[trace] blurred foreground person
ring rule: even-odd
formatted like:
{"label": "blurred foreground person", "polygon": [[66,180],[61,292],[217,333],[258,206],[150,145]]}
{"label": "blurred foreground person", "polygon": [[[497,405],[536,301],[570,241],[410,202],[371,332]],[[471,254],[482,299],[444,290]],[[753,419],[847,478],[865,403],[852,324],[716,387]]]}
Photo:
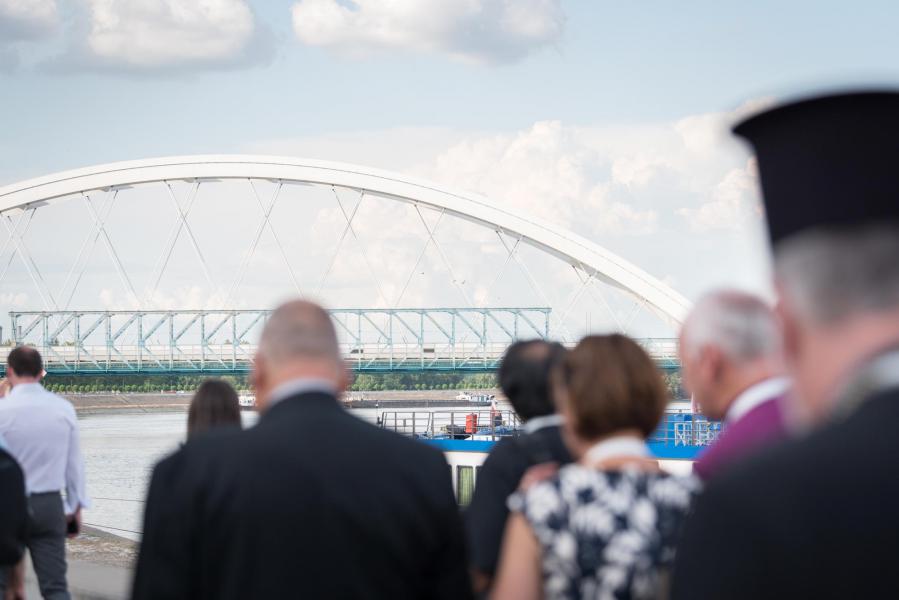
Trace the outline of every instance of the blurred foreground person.
{"label": "blurred foreground person", "polygon": [[687,526],[675,573],[673,596],[678,599],[821,598],[880,598],[897,596],[895,570],[899,547],[899,348],[899,144],[899,93],[867,93],[825,97],[779,107],[743,122],[734,131],[751,141],[758,155],[785,337],[785,352],[798,401],[814,429],[803,438],[788,442],[712,480]]}
{"label": "blurred foreground person", "polygon": [[479,472],[474,495],[465,515],[475,590],[479,593],[486,591],[495,572],[508,513],[507,500],[517,488],[526,470],[531,466],[542,463],[566,464],[572,460],[562,439],[561,430],[561,416],[556,414],[551,392],[550,377],[551,369],[564,357],[565,351],[561,344],[538,340],[516,342],[508,348],[498,370],[497,377],[499,385],[518,415],[524,421],[523,432],[520,436],[500,440],[486,459]]}
{"label": "blurred foreground person", "polygon": [[[57,600],[68,599],[65,538],[77,536],[81,526],[81,509],[88,506],[76,413],[68,401],[44,389],[40,382],[43,372],[42,356],[33,347],[21,346],[12,350],[7,359],[7,375],[13,389],[0,403],[0,431],[9,452],[18,462],[24,472],[30,516],[27,545],[43,598]],[[6,574],[0,571],[0,593],[6,590]],[[60,494],[65,489],[65,500]]]}
{"label": "blurred foreground person", "polygon": [[585,337],[565,358],[557,372],[555,396],[564,419],[565,438],[578,462],[561,468],[555,476],[528,486],[509,500],[513,511],[509,518],[492,599],[655,598],[663,591],[682,525],[698,482],[694,478],[669,475],[661,471],[657,461],[651,457],[645,442],[662,418],[667,399],[665,384],[652,359],[633,340],[621,335]]}
{"label": "blurred foreground person", "polygon": [[735,291],[719,291],[705,296],[698,301],[684,323],[680,336],[679,353],[684,385],[705,415],[711,419],[724,421],[725,428],[717,441],[703,453],[694,464],[694,471],[705,480],[729,464],[781,439],[785,432],[782,406],[789,387],[789,379],[784,376],[781,334],[775,315],[765,302],[751,294]]}
{"label": "blurred foreground person", "polygon": [[241,427],[241,415],[238,395],[234,388],[227,382],[219,379],[208,379],[203,381],[192,398],[188,413],[188,439],[207,430],[220,427]]}
{"label": "blurred foreground person", "polygon": [[24,555],[29,518],[24,474],[15,459],[6,449],[0,439],[0,571],[5,573],[6,589],[0,596],[4,600],[17,600],[24,597]]}
{"label": "blurred foreground person", "polygon": [[315,304],[296,300],[273,311],[262,333],[254,368],[257,401],[262,414],[257,425],[245,431],[212,431],[192,439],[173,456],[174,468],[154,472],[147,500],[143,540],[137,566],[133,592],[134,599],[357,598],[470,598],[463,533],[446,461],[438,450],[376,427],[348,414],[336,401],[348,382],[330,315]]}

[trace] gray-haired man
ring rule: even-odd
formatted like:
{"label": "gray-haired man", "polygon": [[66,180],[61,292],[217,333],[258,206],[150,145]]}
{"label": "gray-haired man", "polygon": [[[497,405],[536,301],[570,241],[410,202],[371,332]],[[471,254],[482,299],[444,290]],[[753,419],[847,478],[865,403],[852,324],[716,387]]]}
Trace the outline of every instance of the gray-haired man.
{"label": "gray-haired man", "polygon": [[684,385],[693,395],[694,400],[709,418],[725,421],[725,428],[718,440],[694,462],[694,472],[706,480],[728,465],[780,440],[785,434],[783,407],[790,380],[784,376],[781,335],[775,314],[763,300],[745,292],[725,290],[711,293],[698,300],[682,327],[679,349]]}

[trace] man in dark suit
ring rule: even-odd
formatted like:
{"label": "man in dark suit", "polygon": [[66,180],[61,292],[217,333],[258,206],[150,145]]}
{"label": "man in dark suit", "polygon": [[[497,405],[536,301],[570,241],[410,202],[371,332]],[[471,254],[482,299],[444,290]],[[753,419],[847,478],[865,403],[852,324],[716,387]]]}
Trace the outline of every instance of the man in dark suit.
{"label": "man in dark suit", "polygon": [[550,376],[551,370],[564,356],[565,350],[560,344],[539,340],[517,342],[509,347],[500,365],[497,375],[499,385],[519,416],[524,422],[524,431],[517,437],[504,439],[497,443],[485,461],[478,475],[476,488],[471,503],[465,513],[475,590],[481,594],[487,591],[496,570],[506,522],[509,512],[506,499],[517,489],[526,470],[533,465],[545,463],[565,464],[572,460],[561,436],[561,418],[556,412],[551,393]]}
{"label": "man in dark suit", "polygon": [[876,598],[897,596],[896,563],[899,545],[899,241],[899,92],[832,95],[780,107],[744,121],[734,131],[752,142],[757,153],[771,240],[787,360],[798,405],[810,426],[807,434],[714,477],[698,501],[677,554],[672,595],[674,599]]}
{"label": "man in dark suit", "polygon": [[449,470],[441,453],[416,441],[379,429],[347,413],[336,401],[348,381],[333,325],[323,308],[297,300],[274,310],[263,331],[253,373],[261,416],[257,425],[243,432],[214,432],[196,437],[156,468],[148,495],[143,538],[133,589],[134,599],[357,598],[470,598],[461,519],[453,495]]}

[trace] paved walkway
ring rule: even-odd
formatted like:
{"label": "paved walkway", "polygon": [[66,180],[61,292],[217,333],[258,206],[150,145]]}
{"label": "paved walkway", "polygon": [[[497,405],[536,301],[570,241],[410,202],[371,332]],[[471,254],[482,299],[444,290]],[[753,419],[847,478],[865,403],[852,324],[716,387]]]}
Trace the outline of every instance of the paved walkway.
{"label": "paved walkway", "polygon": [[[70,592],[75,600],[125,600],[130,596],[131,573],[127,568],[77,561],[69,561],[68,577]],[[35,576],[29,565],[26,577],[26,596],[29,600],[41,598]]]}
{"label": "paved walkway", "polygon": [[[117,600],[129,598],[132,573],[131,568],[136,556],[137,544],[130,540],[85,525],[81,535],[67,543],[68,579],[70,591],[76,600]],[[26,597],[30,600],[35,600],[41,598],[36,578],[29,560],[26,566]]]}

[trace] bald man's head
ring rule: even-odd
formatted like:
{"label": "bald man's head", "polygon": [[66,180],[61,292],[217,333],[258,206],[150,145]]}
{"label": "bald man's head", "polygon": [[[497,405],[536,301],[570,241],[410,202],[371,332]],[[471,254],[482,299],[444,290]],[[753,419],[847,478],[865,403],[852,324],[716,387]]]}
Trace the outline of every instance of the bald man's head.
{"label": "bald man's head", "polygon": [[257,404],[262,411],[267,410],[272,392],[284,383],[300,380],[313,380],[326,383],[338,395],[344,391],[349,381],[349,374],[341,357],[335,329],[329,314],[321,307],[308,301],[297,300],[281,305],[272,313],[263,329],[253,370],[253,380],[256,391]]}
{"label": "bald man's head", "polygon": [[311,302],[300,300],[295,300],[282,305],[271,314],[262,332],[259,344],[259,353],[273,366],[285,365],[292,362],[313,360],[317,361],[330,360],[337,362],[341,360],[336,332],[329,314],[321,307]]}

